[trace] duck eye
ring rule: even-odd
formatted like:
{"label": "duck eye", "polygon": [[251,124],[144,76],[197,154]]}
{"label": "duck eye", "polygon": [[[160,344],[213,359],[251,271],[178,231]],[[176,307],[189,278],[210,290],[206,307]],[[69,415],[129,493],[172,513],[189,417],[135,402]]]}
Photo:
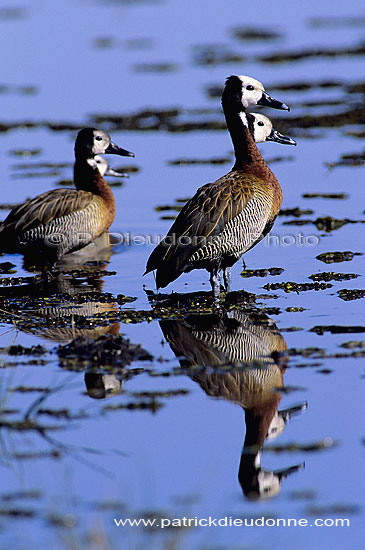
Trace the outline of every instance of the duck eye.
{"label": "duck eye", "polygon": [[102,139],[102,137],[100,136],[96,136],[95,139],[99,141],[103,140]]}
{"label": "duck eye", "polygon": [[250,91],[254,90],[254,86],[252,85],[248,85],[247,84],[246,89]]}
{"label": "duck eye", "polygon": [[264,126],[264,122],[260,121],[258,122],[258,126]]}

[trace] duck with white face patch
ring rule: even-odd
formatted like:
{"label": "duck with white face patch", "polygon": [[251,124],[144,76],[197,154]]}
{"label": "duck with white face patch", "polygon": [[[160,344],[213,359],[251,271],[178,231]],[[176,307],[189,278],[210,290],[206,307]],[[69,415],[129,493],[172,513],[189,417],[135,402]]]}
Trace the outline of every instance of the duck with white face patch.
{"label": "duck with white face patch", "polygon": [[157,288],[164,287],[184,273],[196,269],[206,269],[210,274],[210,281],[214,295],[218,296],[220,292],[220,273],[223,272],[224,287],[227,292],[231,289],[231,279],[230,268],[242,255],[258,243],[270,230],[280,209],[282,201],[282,192],[279,183],[256,147],[255,142],[274,141],[285,144],[297,145],[295,141],[274,130],[269,119],[262,115],[246,114],[246,108],[258,104],[271,106],[278,109],[289,110],[287,105],[267,94],[261,83],[249,77],[241,76],[231,76],[227,79],[222,98],[222,106],[235,151],[235,163],[231,171],[213,183],[209,183],[200,188],[196,193],[184,206],[166,236],[151,254],[147,262],[146,273],[156,269],[156,280]]}
{"label": "duck with white face patch", "polygon": [[112,154],[133,157],[133,153],[121,148],[112,142],[110,136],[104,131],[92,128],[84,128],[78,133],[75,144],[74,182],[76,189],[54,189],[29,200],[12,210],[0,226],[0,250],[8,252],[20,252],[32,259],[36,265],[51,265],[64,255],[84,247],[110,228],[116,212],[115,200],[112,191],[103,177],[102,172],[109,167],[103,164],[101,172],[99,169],[98,154]]}

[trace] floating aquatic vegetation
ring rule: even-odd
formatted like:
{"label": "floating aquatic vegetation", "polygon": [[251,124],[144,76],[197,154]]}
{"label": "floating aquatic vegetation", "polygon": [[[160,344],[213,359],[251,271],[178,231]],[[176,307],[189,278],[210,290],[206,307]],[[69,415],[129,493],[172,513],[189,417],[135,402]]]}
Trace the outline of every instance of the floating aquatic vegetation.
{"label": "floating aquatic vegetation", "polygon": [[265,277],[269,275],[272,276],[277,276],[281,274],[284,270],[283,268],[272,267],[272,268],[263,269],[247,270],[246,269],[241,272],[241,276],[244,278],[255,277]]}
{"label": "floating aquatic vegetation", "polygon": [[162,73],[173,72],[177,70],[178,66],[174,63],[166,63],[161,62],[157,63],[139,63],[133,65],[133,70],[136,72],[149,73],[147,72],[154,73]]}
{"label": "floating aquatic vegetation", "polygon": [[337,292],[339,296],[342,300],[348,301],[360,299],[365,297],[365,290],[355,289],[342,289]]}
{"label": "floating aquatic vegetation", "polygon": [[333,162],[326,162],[325,164],[328,168],[332,169],[336,167],[343,166],[363,166],[365,163],[365,150],[357,153],[352,153],[342,154],[339,161]]}
{"label": "floating aquatic vegetation", "polygon": [[323,253],[317,256],[316,255],[316,259],[328,264],[331,263],[338,263],[346,261],[350,261],[352,260],[354,256],[358,256],[363,255],[362,253],[347,251],[343,252],[331,252]]}
{"label": "floating aquatic vegetation", "polygon": [[288,216],[299,217],[303,215],[310,215],[314,213],[314,211],[309,209],[302,209],[299,207],[294,207],[296,208],[292,208],[284,209],[280,210],[278,215],[281,216]]}
{"label": "floating aquatic vegetation", "polygon": [[0,353],[5,355],[14,356],[41,356],[48,353],[47,349],[40,345],[36,345],[29,347],[25,347],[19,344],[17,345],[12,345],[5,347],[0,348]]}
{"label": "floating aquatic vegetation", "polygon": [[22,491],[17,491],[9,493],[4,493],[0,496],[0,500],[9,502],[10,501],[16,500],[33,499],[37,499],[41,498],[42,495],[40,491],[36,490],[20,490]]}
{"label": "floating aquatic vegetation", "polygon": [[282,162],[290,161],[294,160],[294,156],[290,155],[286,155],[288,156],[279,156],[270,158],[266,160],[267,165],[268,164],[272,164]]}
{"label": "floating aquatic vegetation", "polygon": [[343,347],[347,349],[357,349],[355,348],[364,349],[365,347],[365,341],[348,341],[350,342],[345,342],[341,344],[340,343],[340,347]]}
{"label": "floating aquatic vegetation", "polygon": [[99,37],[94,39],[93,42],[93,46],[98,49],[110,49],[116,46],[116,42],[114,37],[110,37],[104,36],[106,37]]}
{"label": "floating aquatic vegetation", "polygon": [[82,336],[78,337],[68,344],[59,346],[57,350],[62,366],[67,366],[67,363],[89,365],[100,365],[116,366],[122,368],[134,361],[152,361],[152,356],[139,345],[133,344],[128,340],[119,335],[100,336],[96,340]]}
{"label": "floating aquatic vegetation", "polygon": [[34,517],[37,515],[35,511],[30,509],[14,508],[1,508],[0,506],[0,516],[16,517],[23,518],[27,518]]}
{"label": "floating aquatic vegetation", "polygon": [[195,64],[204,66],[211,65],[215,65],[231,63],[241,63],[246,61],[246,57],[239,53],[229,50],[227,46],[223,44],[218,44],[216,45],[203,45],[195,46],[193,50],[193,59]]}
{"label": "floating aquatic vegetation", "polygon": [[9,150],[9,155],[16,157],[28,157],[37,156],[41,154],[42,150],[38,148],[34,149],[19,149]]}
{"label": "floating aquatic vegetation", "polygon": [[170,165],[177,166],[184,165],[182,166],[191,165],[222,165],[232,161],[231,157],[215,157],[208,159],[198,159],[180,158],[166,162]]}
{"label": "floating aquatic vegetation", "polygon": [[298,283],[289,281],[289,282],[274,283],[270,283],[266,284],[263,288],[267,290],[274,290],[281,289],[288,293],[293,292],[299,293],[304,291],[315,290],[315,291],[324,290],[333,286],[332,284],[328,283],[317,283],[319,282],[311,283]]}
{"label": "floating aquatic vegetation", "polygon": [[304,198],[316,198],[335,199],[346,199],[350,196],[346,193],[305,193],[301,195]]}
{"label": "floating aquatic vegetation", "polygon": [[176,211],[178,212],[182,210],[183,206],[181,205],[157,205],[159,206],[155,206],[154,209],[156,212],[167,211]]}
{"label": "floating aquatic vegetation", "polygon": [[304,330],[302,327],[290,326],[292,327],[286,327],[280,328],[280,332],[296,332]]}
{"label": "floating aquatic vegetation", "polygon": [[327,282],[332,280],[337,281],[348,280],[353,279],[358,277],[360,276],[358,274],[348,273],[346,273],[324,272],[313,274],[307,277],[311,279],[314,281],[325,281]]}
{"label": "floating aquatic vegetation", "polygon": [[306,348],[292,348],[288,350],[288,354],[291,356],[314,357],[312,358],[323,358],[327,357],[326,351],[322,348],[314,347],[310,347]]}
{"label": "floating aquatic vegetation", "polygon": [[308,308],[298,307],[287,307],[285,311],[290,312],[301,312],[306,310]]}
{"label": "floating aquatic vegetation", "polygon": [[1,7],[0,10],[0,19],[4,21],[5,20],[17,20],[26,18],[28,16],[29,12],[28,8],[21,6],[12,7],[6,6],[8,7]]}
{"label": "floating aquatic vegetation", "polygon": [[246,26],[248,27],[236,27],[231,30],[232,34],[235,39],[241,40],[245,42],[252,41],[270,41],[277,40],[283,37],[283,34],[277,31],[252,27]]}
{"label": "floating aquatic vegetation", "polygon": [[38,388],[31,386],[17,386],[14,388],[9,388],[9,390],[13,393],[17,392],[20,393],[32,393],[37,392],[46,393],[50,391],[49,388]]}
{"label": "floating aquatic vegetation", "polygon": [[106,405],[102,410],[103,413],[118,410],[150,410],[154,413],[158,411],[159,409],[163,407],[163,403],[153,398],[150,400],[145,401],[141,400],[141,401],[122,403],[118,404]]}
{"label": "floating aquatic vegetation", "polygon": [[365,44],[363,42],[355,46],[338,48],[321,48],[305,49],[297,51],[281,52],[277,52],[273,54],[260,56],[257,57],[258,60],[265,63],[280,63],[295,62],[303,59],[314,58],[318,59],[319,57],[332,58],[343,56],[360,56],[365,54]]}
{"label": "floating aquatic vegetation", "polygon": [[329,232],[338,229],[347,224],[354,223],[365,223],[361,221],[351,220],[347,218],[341,219],[336,219],[329,216],[320,217],[312,222],[319,230],[323,230]]}
{"label": "floating aquatic vegetation", "polygon": [[332,325],[318,325],[309,330],[310,332],[314,332],[319,335],[323,335],[326,332],[330,332],[331,334],[354,333],[361,333],[365,332],[365,326],[354,326],[348,325],[350,326]]}
{"label": "floating aquatic vegetation", "polygon": [[364,139],[365,137],[365,131],[358,131],[352,130],[354,131],[348,131],[344,133],[347,137],[348,136],[360,139]]}

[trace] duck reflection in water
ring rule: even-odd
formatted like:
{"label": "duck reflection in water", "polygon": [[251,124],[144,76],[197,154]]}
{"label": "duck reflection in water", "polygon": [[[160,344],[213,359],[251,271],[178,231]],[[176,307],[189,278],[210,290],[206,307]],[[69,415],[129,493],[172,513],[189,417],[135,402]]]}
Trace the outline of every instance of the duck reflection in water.
{"label": "duck reflection in water", "polygon": [[183,368],[192,369],[189,375],[209,396],[224,399],[240,405],[245,411],[246,433],[239,468],[238,477],[245,497],[252,499],[262,499],[271,497],[278,493],[283,479],[304,465],[296,465],[280,470],[269,470],[261,468],[261,458],[264,441],[277,437],[284,429],[287,421],[294,414],[306,408],[306,403],[289,409],[278,411],[284,385],[283,378],[287,365],[286,343],[273,321],[255,307],[247,306],[240,309],[209,314],[190,314],[182,321],[159,321],[164,336]]}
{"label": "duck reflection in water", "polygon": [[[82,271],[74,270],[63,273],[49,281],[34,278],[30,283],[0,288],[0,297],[2,301],[2,309],[10,315],[15,315],[17,328],[22,331],[33,334],[60,343],[67,342],[82,335],[94,339],[107,334],[120,334],[120,322],[112,322],[113,315],[118,313],[118,304],[107,294],[102,291],[104,283],[103,276],[104,271],[100,266],[96,267],[89,266]],[[106,322],[109,317],[111,322]]]}

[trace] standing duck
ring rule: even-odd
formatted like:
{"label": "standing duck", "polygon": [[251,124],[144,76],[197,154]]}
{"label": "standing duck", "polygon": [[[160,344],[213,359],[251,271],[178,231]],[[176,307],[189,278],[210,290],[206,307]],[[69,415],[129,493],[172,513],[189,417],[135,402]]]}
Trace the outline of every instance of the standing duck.
{"label": "standing duck", "polygon": [[156,288],[164,287],[177,278],[184,272],[205,268],[210,274],[210,280],[214,296],[220,295],[220,273],[223,269],[225,290],[229,292],[231,285],[230,268],[244,253],[255,245],[269,232],[280,209],[282,201],[282,191],[276,178],[265,162],[254,142],[272,140],[282,143],[296,145],[295,141],[276,132],[267,121],[267,117],[259,119],[260,115],[246,114],[245,109],[251,105],[268,105],[275,108],[289,110],[287,106],[266,93],[261,83],[248,77],[240,76],[232,76],[227,79],[222,98],[222,106],[235,151],[235,163],[231,171],[213,183],[209,183],[198,189],[195,195],[186,203],[166,236],[151,254],[147,262],[146,273],[156,269]]}
{"label": "standing duck", "polygon": [[109,229],[115,217],[116,209],[114,196],[102,174],[105,170],[104,162],[100,172],[98,163],[100,154],[114,154],[131,157],[135,154],[116,146],[106,132],[92,128],[84,128],[78,133],[75,144],[74,182],[76,189],[56,189],[45,192],[13,209],[0,226],[0,250],[8,252],[21,252],[26,256],[35,259],[35,263],[52,264],[66,254],[84,247]]}

